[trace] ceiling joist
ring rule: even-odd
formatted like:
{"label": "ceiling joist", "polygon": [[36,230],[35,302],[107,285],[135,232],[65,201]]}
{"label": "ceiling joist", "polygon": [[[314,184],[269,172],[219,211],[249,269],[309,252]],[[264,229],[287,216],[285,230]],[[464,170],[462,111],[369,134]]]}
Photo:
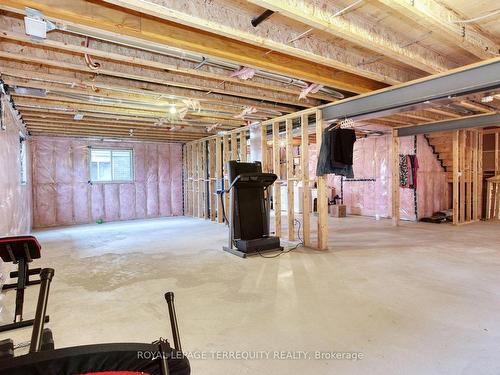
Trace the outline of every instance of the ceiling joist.
{"label": "ceiling joist", "polygon": [[[293,77],[356,93],[366,92],[386,86],[385,84],[334,68],[320,64],[311,59],[307,60],[307,54],[301,58],[289,56],[281,52],[266,54],[268,50],[266,46],[258,46],[245,43],[235,34],[233,39],[210,33],[203,33],[181,25],[168,22],[163,22],[148,15],[143,15],[98,3],[81,0],[64,1],[52,0],[39,1],[25,0],[3,0],[0,8],[23,13],[26,7],[34,8],[44,13],[46,17],[56,22],[60,27],[85,29],[89,33],[96,33],[109,39],[127,37],[130,43],[136,41],[140,43],[149,42],[173,47],[234,63],[248,66]],[[157,17],[161,12],[161,8],[157,7]]]}

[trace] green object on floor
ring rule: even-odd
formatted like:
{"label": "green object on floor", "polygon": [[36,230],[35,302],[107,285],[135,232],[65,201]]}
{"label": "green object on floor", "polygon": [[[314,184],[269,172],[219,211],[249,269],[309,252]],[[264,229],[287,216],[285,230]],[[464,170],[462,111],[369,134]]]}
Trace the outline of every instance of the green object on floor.
{"label": "green object on floor", "polygon": [[99,219],[95,222],[98,224],[102,224],[105,222],[101,219]]}

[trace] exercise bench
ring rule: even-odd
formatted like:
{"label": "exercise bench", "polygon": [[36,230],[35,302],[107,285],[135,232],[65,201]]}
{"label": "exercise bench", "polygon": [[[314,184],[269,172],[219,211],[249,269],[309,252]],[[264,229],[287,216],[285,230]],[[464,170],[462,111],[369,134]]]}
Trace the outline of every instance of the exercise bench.
{"label": "exercise bench", "polygon": [[[35,319],[23,320],[24,291],[27,286],[39,284],[41,283],[40,279],[34,280],[30,280],[30,276],[40,275],[41,268],[29,269],[29,264],[33,259],[37,259],[41,257],[41,247],[35,236],[15,236],[0,238],[0,258],[5,262],[11,262],[18,265],[18,270],[10,273],[10,278],[17,278],[17,283],[9,284],[5,284],[3,287],[4,290],[11,289],[16,289],[15,315],[13,323],[7,324],[0,326],[0,332],[1,332],[33,325]],[[46,322],[50,321],[48,316],[45,319]]]}

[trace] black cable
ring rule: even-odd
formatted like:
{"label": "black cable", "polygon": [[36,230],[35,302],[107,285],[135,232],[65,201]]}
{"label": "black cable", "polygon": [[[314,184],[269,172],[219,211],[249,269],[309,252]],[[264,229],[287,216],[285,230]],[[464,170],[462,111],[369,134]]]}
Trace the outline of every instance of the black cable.
{"label": "black cable", "polygon": [[223,196],[225,192],[224,191],[219,194],[220,196],[222,211],[223,217],[227,226],[229,226],[229,223],[227,217],[226,218],[225,208]]}
{"label": "black cable", "polygon": [[285,251],[282,251],[279,253],[271,256],[267,256],[263,255],[258,249],[257,251],[260,256],[264,258],[276,258],[286,253],[288,253],[302,246],[304,246],[304,242],[300,235],[301,223],[298,219],[294,219],[294,223],[298,223],[297,236],[299,238],[300,242],[298,243],[293,247]]}

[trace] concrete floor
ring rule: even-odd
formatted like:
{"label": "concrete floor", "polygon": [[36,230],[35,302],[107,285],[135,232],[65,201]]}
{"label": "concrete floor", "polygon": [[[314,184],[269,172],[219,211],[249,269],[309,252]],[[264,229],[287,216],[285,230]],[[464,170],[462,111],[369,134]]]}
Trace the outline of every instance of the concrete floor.
{"label": "concrete floor", "polygon": [[[224,351],[270,351],[270,359],[254,360],[191,359],[193,374],[471,374],[500,374],[500,288],[500,223],[478,223],[460,227],[420,223],[406,223],[394,229],[388,220],[354,217],[331,219],[330,252],[301,249],[274,259],[255,257],[243,260],[220,250],[226,238],[225,226],[198,219],[180,217],[80,226],[43,230],[35,232],[43,247],[43,258],[33,266],[52,266],[56,271],[49,301],[50,327],[54,333],[57,347],[102,342],[138,341],[149,342],[161,336],[171,337],[163,292],[170,290],[176,292],[176,304],[184,349],[192,355],[221,356]],[[359,360],[316,360],[314,352],[361,352],[365,358]],[[284,360],[272,359],[275,351],[284,351],[283,356],[300,354],[288,351],[307,351],[311,359]],[[25,316],[32,317],[38,289],[32,286],[27,293]],[[29,340],[30,328],[2,334],[0,338],[12,337],[17,341]],[[4,302],[3,320],[12,314],[14,292],[8,292]]]}

